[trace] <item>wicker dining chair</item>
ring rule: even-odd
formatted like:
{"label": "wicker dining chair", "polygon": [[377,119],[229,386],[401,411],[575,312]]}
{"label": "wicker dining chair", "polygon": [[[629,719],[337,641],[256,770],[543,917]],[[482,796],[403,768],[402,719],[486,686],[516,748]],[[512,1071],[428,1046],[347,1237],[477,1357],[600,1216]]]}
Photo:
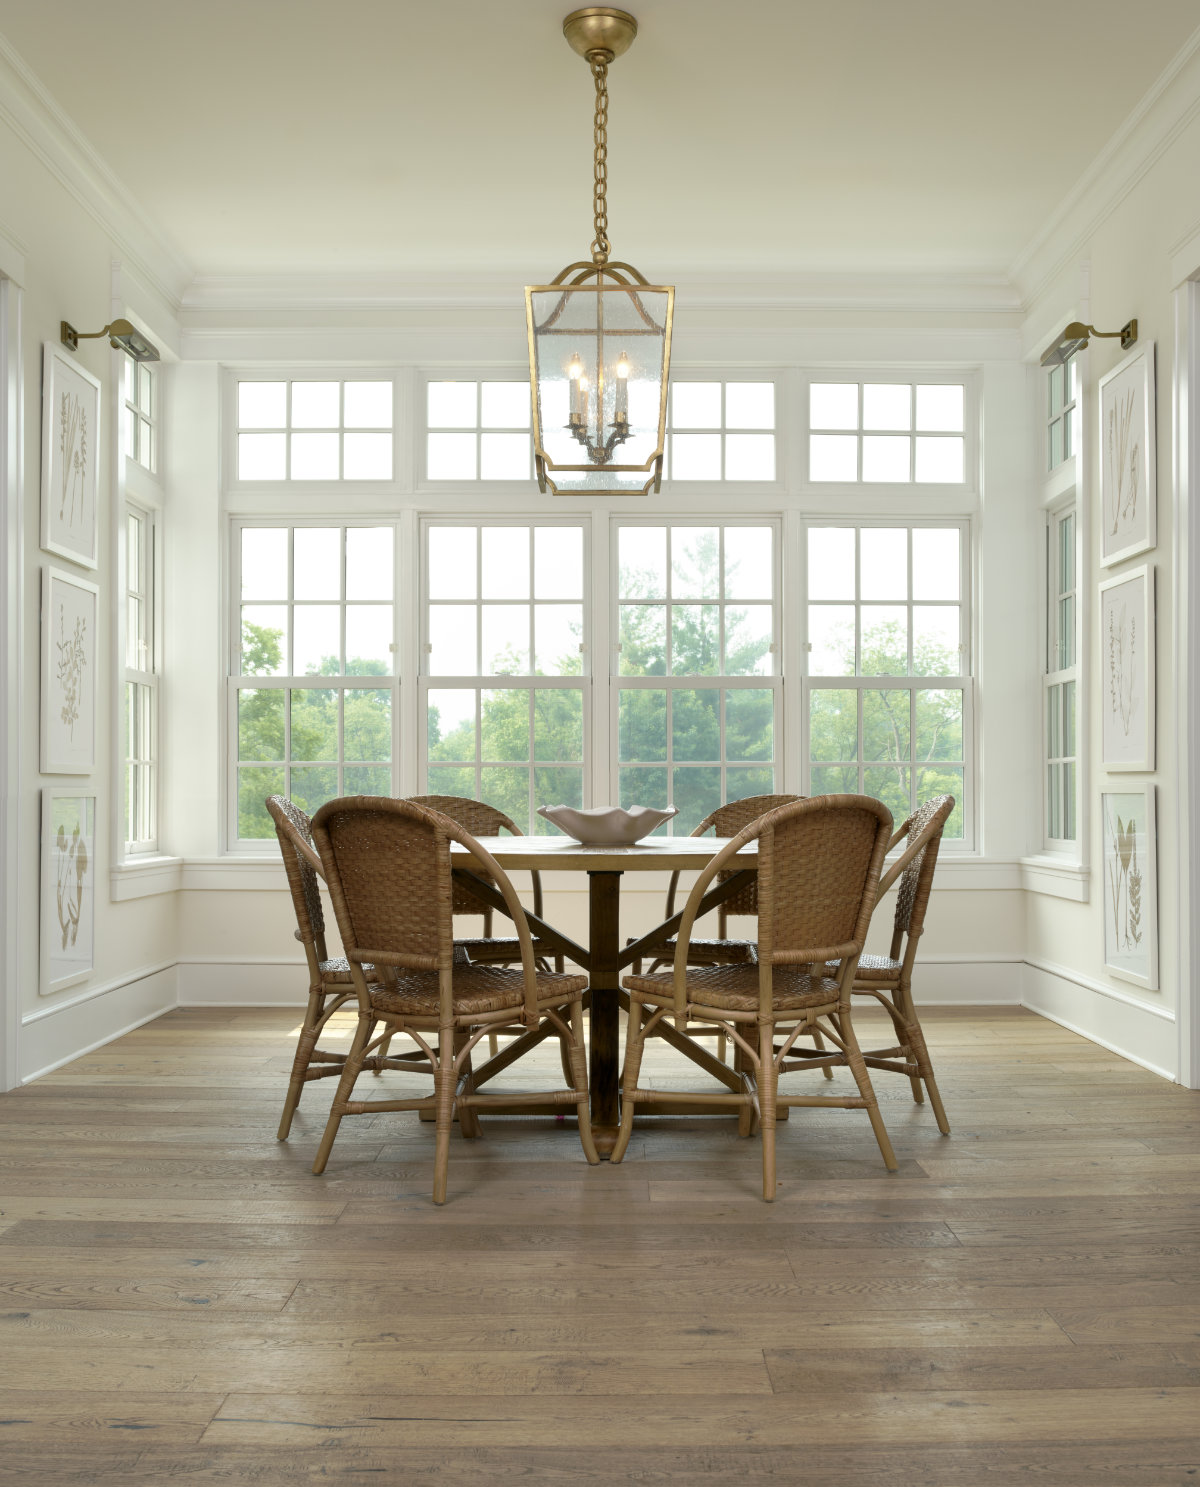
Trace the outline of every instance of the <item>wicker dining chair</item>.
{"label": "wicker dining chair", "polygon": [[[329,801],[316,813],[312,825],[358,1001],[358,1023],[313,1167],[314,1174],[322,1173],[344,1115],[433,1108],[437,1117],[433,1200],[445,1201],[451,1127],[456,1112],[467,1135],[479,1109],[512,1103],[512,1095],[485,1095],[472,1088],[471,1052],[482,1037],[496,1029],[547,1030],[559,1037],[573,1077],[569,1088],[521,1095],[522,1104],[575,1108],[585,1158],[598,1163],[590,1123],[582,1009],[586,977],[539,970],[523,909],[507,874],[470,834],[447,816],[407,800],[358,796]],[[486,875],[503,896],[520,944],[520,969],[455,961],[453,928],[452,841],[468,849],[474,870]],[[374,1046],[401,1031],[424,1051],[435,1087],[431,1096],[354,1100],[354,1084]],[[370,984],[363,971],[372,964],[377,984]]]}
{"label": "wicker dining chair", "polygon": [[[727,1105],[739,1112],[739,1133],[749,1134],[756,1114],[761,1125],[764,1199],[773,1200],[776,1187],[775,1127],[777,1107],[834,1106],[865,1109],[887,1168],[895,1171],[896,1162],[853,1026],[851,993],[891,833],[892,815],[881,802],[862,795],[827,795],[788,803],[750,823],[702,870],[686,901],[672,971],[624,977],[631,1003],[623,1076],[621,1127],[611,1160],[620,1162],[629,1144],[637,1103]],[[702,896],[719,872],[736,870],[735,854],[750,842],[757,842],[758,953],[756,963],[692,966],[687,963],[690,934]],[[747,1072],[728,1070],[725,1093],[645,1089],[638,1082],[643,1047],[657,1023],[670,1016],[682,1035],[690,1023],[706,1022],[721,1027],[744,1054]],[[779,1093],[779,1076],[809,1065],[807,1050],[789,1058],[798,1035],[818,1028],[850,1066],[858,1094],[800,1095]],[[777,1046],[776,1028],[790,1029]]]}

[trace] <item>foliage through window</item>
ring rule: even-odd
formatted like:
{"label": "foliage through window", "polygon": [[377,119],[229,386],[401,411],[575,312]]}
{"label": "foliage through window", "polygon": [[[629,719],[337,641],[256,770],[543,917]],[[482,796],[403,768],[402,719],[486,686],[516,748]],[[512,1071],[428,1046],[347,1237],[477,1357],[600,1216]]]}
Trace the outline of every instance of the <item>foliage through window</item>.
{"label": "foliage through window", "polygon": [[965,480],[965,386],[957,383],[855,382],[811,382],[809,389],[809,480],[815,483],[963,484]]}
{"label": "foliage through window", "polygon": [[393,473],[393,380],[373,380],[240,380],[237,384],[237,476],[240,481],[390,481]]}

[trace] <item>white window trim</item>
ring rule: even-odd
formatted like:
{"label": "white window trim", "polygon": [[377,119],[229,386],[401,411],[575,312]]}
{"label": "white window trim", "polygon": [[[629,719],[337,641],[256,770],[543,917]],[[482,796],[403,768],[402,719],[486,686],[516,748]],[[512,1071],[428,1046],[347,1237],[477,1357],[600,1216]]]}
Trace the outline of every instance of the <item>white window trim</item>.
{"label": "white window trim", "polygon": [[[430,479],[427,474],[427,436],[430,432],[473,433],[477,439],[483,427],[479,423],[472,429],[430,429],[427,422],[428,406],[428,385],[432,382],[522,382],[527,388],[530,382],[529,365],[525,363],[500,366],[444,369],[422,368],[417,371],[413,384],[410,476],[412,489],[425,498],[442,496],[448,493],[469,494],[470,498],[529,502],[539,496],[536,476],[533,472],[533,441],[532,418],[528,432],[530,447],[530,474],[527,478],[508,480],[482,479]],[[518,433],[522,430],[509,429],[496,432]]]}
{"label": "white window trim", "polygon": [[[694,430],[683,428],[682,432],[706,432],[719,434],[722,438],[728,433],[773,433],[775,438],[775,479],[770,481],[728,479],[710,480],[681,480],[664,474],[663,491],[683,497],[702,494],[727,495],[732,491],[742,491],[767,498],[788,490],[791,465],[790,437],[795,427],[792,416],[793,390],[787,369],[780,367],[763,367],[726,373],[692,369],[671,372],[670,385],[688,382],[717,382],[724,385],[740,382],[772,382],[775,387],[775,422],[772,430],[749,430],[727,429],[723,423],[718,429]],[[675,430],[672,422],[673,402],[669,395],[664,453],[664,470],[669,463],[670,439]]]}

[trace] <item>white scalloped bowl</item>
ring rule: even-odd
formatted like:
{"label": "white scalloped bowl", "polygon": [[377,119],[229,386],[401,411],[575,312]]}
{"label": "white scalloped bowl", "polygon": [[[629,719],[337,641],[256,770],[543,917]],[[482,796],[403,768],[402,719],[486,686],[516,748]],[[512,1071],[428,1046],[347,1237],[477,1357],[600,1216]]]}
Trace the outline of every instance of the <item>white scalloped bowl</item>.
{"label": "white scalloped bowl", "polygon": [[638,806],[627,809],[610,806],[579,810],[563,805],[539,807],[537,813],[557,827],[566,835],[585,846],[632,846],[677,814],[677,808],[672,807],[662,810]]}

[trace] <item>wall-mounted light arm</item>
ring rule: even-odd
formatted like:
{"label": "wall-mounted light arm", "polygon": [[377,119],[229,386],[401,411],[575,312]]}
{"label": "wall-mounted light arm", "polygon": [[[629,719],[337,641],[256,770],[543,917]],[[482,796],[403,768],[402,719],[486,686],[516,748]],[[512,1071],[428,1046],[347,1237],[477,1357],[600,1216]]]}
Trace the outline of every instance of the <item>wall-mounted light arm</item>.
{"label": "wall-mounted light arm", "polygon": [[1090,338],[1119,338],[1122,350],[1128,350],[1136,343],[1138,334],[1138,323],[1135,317],[1117,332],[1099,332],[1095,327],[1076,322],[1070,323],[1041,356],[1041,366],[1060,365],[1081,349],[1086,347]]}
{"label": "wall-mounted light arm", "polygon": [[71,351],[77,351],[79,340],[108,337],[112,348],[125,351],[138,362],[160,360],[160,354],[157,348],[144,337],[128,319],[121,318],[116,320],[96,333],[79,333],[66,321],[61,322],[61,340]]}

